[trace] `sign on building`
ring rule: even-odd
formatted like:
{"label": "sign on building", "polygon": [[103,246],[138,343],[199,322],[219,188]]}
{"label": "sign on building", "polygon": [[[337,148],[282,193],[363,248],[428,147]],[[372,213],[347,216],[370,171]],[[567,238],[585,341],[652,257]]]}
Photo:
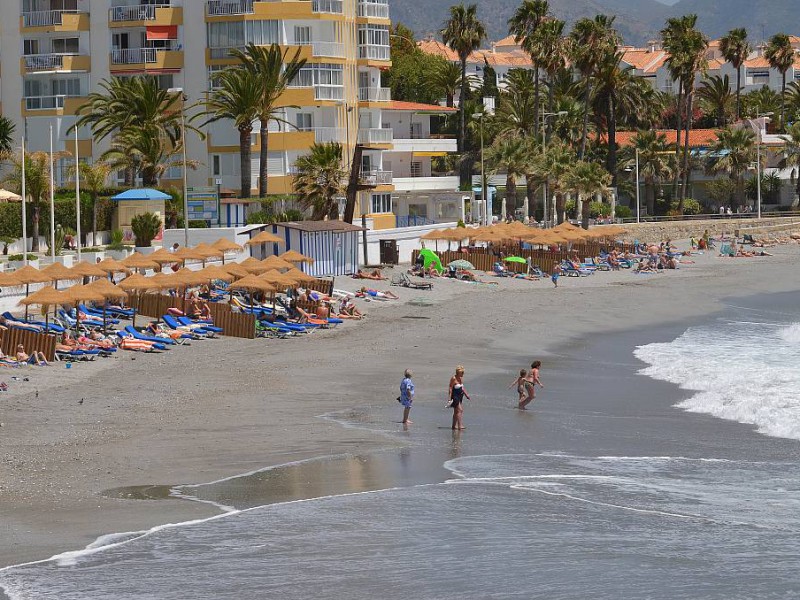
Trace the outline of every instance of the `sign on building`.
{"label": "sign on building", "polygon": [[188,219],[193,220],[206,221],[210,224],[217,224],[219,221],[219,196],[217,190],[211,187],[190,187],[187,191]]}

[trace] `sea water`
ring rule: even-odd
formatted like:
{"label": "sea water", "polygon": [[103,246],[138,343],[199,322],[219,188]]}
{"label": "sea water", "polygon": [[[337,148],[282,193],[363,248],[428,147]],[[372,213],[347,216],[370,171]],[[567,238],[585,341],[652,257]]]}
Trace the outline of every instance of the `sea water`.
{"label": "sea water", "polygon": [[341,456],[277,467],[231,479],[175,489],[183,497],[216,504],[229,512],[211,519],[108,538],[87,549],[0,572],[0,586],[11,600],[150,599],[346,598],[351,599],[632,599],[784,599],[800,597],[800,445],[795,440],[798,430],[797,319],[750,318],[735,313],[662,336],[671,341],[641,343],[642,332],[596,339],[567,360],[545,360],[546,388],[528,412],[514,410],[514,398],[499,392],[508,382],[489,381],[473,385],[465,416],[468,430],[462,434],[449,432],[449,414],[437,403],[414,406],[415,425],[407,432],[395,423],[398,409],[392,404],[370,405],[325,416],[351,427],[365,427],[404,442],[403,447],[363,456]]}

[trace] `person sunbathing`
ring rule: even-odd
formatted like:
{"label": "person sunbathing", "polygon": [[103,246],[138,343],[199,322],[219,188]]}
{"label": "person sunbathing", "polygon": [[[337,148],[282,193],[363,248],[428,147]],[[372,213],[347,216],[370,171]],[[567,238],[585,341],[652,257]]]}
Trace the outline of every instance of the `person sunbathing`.
{"label": "person sunbathing", "polygon": [[[80,336],[77,341],[83,346],[89,348],[110,349],[115,347],[112,341],[108,339],[97,340],[90,337],[84,336]],[[92,335],[90,332],[90,336]]]}
{"label": "person sunbathing", "polygon": [[152,352],[156,350],[155,345],[157,343],[147,340],[142,340],[134,338],[132,334],[120,334],[121,340],[119,347],[124,350],[138,351],[143,352]]}
{"label": "person sunbathing", "polygon": [[30,355],[26,353],[23,345],[20,343],[17,347],[16,360],[20,363],[34,364],[40,366],[48,366],[49,364],[43,353],[39,351],[35,351]]}
{"label": "person sunbathing", "polygon": [[362,313],[352,302],[349,298],[344,298],[341,303],[339,315],[339,318],[354,319],[360,319],[364,317],[366,313]]}
{"label": "person sunbathing", "polygon": [[468,270],[464,269],[457,270],[456,278],[465,281],[477,282],[478,280],[475,274]]}
{"label": "person sunbathing", "polygon": [[367,296],[379,299],[392,299],[396,300],[399,299],[399,296],[390,291],[381,292],[381,291],[370,288],[362,287],[359,292],[362,296]]}
{"label": "person sunbathing", "polygon": [[29,330],[39,332],[44,332],[44,327],[34,324],[7,318],[0,315],[0,326],[3,330],[7,330],[10,327]]}
{"label": "person sunbathing", "polygon": [[359,269],[356,274],[352,277],[358,279],[385,280],[389,278],[383,276],[379,269],[374,270],[370,273],[366,273],[365,271]]}

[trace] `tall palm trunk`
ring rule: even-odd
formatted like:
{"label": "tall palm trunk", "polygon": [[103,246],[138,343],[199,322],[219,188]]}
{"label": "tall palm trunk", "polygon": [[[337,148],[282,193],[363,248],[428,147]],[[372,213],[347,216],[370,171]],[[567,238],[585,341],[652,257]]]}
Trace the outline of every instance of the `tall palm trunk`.
{"label": "tall palm trunk", "polygon": [[[681,77],[679,80],[679,86],[677,98],[676,129],[676,146],[675,150],[676,156],[676,164],[680,164],[681,141],[682,135],[682,129],[683,123],[682,119],[683,109],[683,81]],[[676,168],[673,178],[673,198],[678,194],[678,187],[680,179],[680,169]]]}
{"label": "tall palm trunk", "polygon": [[259,175],[259,198],[265,198],[267,194],[268,166],[268,124],[262,121],[260,129],[260,152]]}
{"label": "tall palm trunk", "polygon": [[537,184],[532,174],[526,174],[526,193],[529,204],[529,214],[525,216],[533,216],[535,219],[536,211],[538,205],[537,200]]}
{"label": "tall palm trunk", "polygon": [[591,210],[591,196],[584,199],[580,193],[578,196],[578,202],[581,206],[581,227],[586,230],[588,230]]}
{"label": "tall palm trunk", "polygon": [[655,198],[656,194],[655,185],[655,181],[651,179],[645,179],[645,194],[646,208],[648,216],[654,215],[655,211]]}
{"label": "tall palm trunk", "polygon": [[[552,84],[553,76],[549,76],[548,103],[548,112],[552,114],[555,113],[555,105],[554,88]],[[545,143],[549,142],[551,136],[552,128],[552,123],[549,119],[546,124],[545,135]]]}
{"label": "tall palm trunk", "polygon": [[517,197],[516,188],[516,182],[515,177],[513,173],[508,173],[506,180],[506,188],[507,210],[513,213],[516,208]]}
{"label": "tall palm trunk", "polygon": [[607,169],[612,177],[611,187],[617,187],[617,164],[618,160],[617,156],[616,133],[616,116],[614,95],[610,93],[608,103],[608,144]]}
{"label": "tall palm trunk", "polygon": [[584,111],[582,128],[581,145],[579,156],[580,160],[583,160],[585,155],[586,149],[588,131],[589,115],[589,104],[591,96],[591,76],[586,75],[586,83],[584,95]]}
{"label": "tall palm trunk", "polygon": [[683,171],[679,199],[679,203],[677,209],[679,214],[682,214],[688,186],[689,176],[689,160],[690,132],[692,124],[692,112],[693,90],[689,89],[686,93],[686,104],[687,110],[685,135],[683,153],[683,163],[682,167]]}
{"label": "tall palm trunk", "polygon": [[32,217],[32,235],[31,252],[38,253],[40,249],[39,236],[40,224],[41,204],[37,198],[32,203],[33,212]]}
{"label": "tall palm trunk", "polygon": [[239,141],[240,149],[240,198],[249,198],[252,194],[251,169],[251,143],[252,127],[248,128],[244,128],[239,131],[240,137]]}
{"label": "tall palm trunk", "polygon": [[741,96],[741,75],[742,65],[740,64],[737,68],[737,78],[736,101],[736,121],[738,122],[740,118]]}
{"label": "tall palm trunk", "polygon": [[467,169],[463,160],[463,156],[465,152],[466,132],[466,114],[467,68],[466,56],[461,61],[461,70],[462,74],[461,81],[461,87],[459,103],[459,114],[460,124],[459,129],[458,150],[461,155],[462,160],[460,164],[460,184],[462,188],[470,183],[471,173],[467,173]]}
{"label": "tall palm trunk", "polygon": [[363,146],[356,143],[353,151],[353,155],[346,193],[346,200],[344,216],[344,221],[353,224],[355,208],[357,197],[360,172],[362,162]]}
{"label": "tall palm trunk", "polygon": [[786,93],[786,71],[783,71],[782,76],[782,83],[781,106],[781,119],[780,124],[781,130],[785,130],[785,115]]}
{"label": "tall palm trunk", "polygon": [[539,70],[538,65],[534,64],[534,114],[535,118],[534,123],[534,127],[537,128],[540,122],[539,120],[540,114],[540,74]]}
{"label": "tall palm trunk", "polygon": [[97,246],[97,223],[98,201],[97,194],[92,192],[91,196],[92,202],[92,237],[93,235],[92,244],[93,246]]}
{"label": "tall palm trunk", "polygon": [[565,212],[566,204],[565,195],[561,192],[556,192],[556,218],[557,224],[562,224],[565,220]]}

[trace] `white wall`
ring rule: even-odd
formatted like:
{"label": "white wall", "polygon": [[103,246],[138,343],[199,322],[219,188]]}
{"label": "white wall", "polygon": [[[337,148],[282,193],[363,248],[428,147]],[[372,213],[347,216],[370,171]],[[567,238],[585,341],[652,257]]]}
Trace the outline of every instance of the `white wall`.
{"label": "white wall", "polygon": [[[210,244],[222,238],[232,241],[238,244],[242,245],[248,240],[250,236],[243,233],[247,228],[218,228],[196,229],[189,229],[189,246],[194,246],[201,243],[206,243]],[[184,229],[165,229],[162,245],[166,248],[171,248],[176,242],[181,246],[185,245]],[[238,255],[242,260],[250,255],[246,248],[244,253]]]}
{"label": "white wall", "polygon": [[[420,237],[433,230],[441,230],[454,227],[458,224],[454,222],[450,223],[440,223],[433,225],[394,229],[371,231],[367,231],[367,244],[369,264],[374,265],[380,263],[380,240],[397,240],[398,246],[400,263],[410,263],[412,251],[420,248]],[[363,237],[359,234],[359,261],[363,261]],[[441,248],[446,247],[447,242],[439,242]],[[427,242],[428,246],[432,248],[433,242]]]}

